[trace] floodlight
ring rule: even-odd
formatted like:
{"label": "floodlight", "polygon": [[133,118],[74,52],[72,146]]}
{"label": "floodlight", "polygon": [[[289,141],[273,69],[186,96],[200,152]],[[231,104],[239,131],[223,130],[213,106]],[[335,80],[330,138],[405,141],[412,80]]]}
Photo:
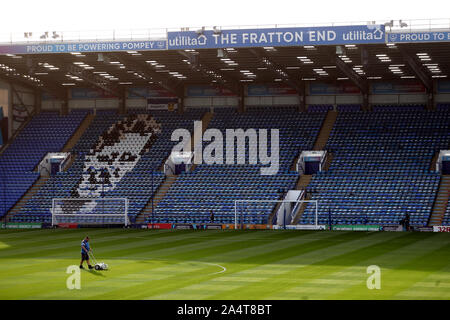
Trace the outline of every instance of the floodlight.
{"label": "floodlight", "polygon": [[205,30],[205,27],[201,27],[203,28],[197,30],[196,32],[198,36],[203,35]]}
{"label": "floodlight", "polygon": [[387,27],[388,27],[392,28],[394,25],[394,20],[390,20],[390,21],[383,24]]}

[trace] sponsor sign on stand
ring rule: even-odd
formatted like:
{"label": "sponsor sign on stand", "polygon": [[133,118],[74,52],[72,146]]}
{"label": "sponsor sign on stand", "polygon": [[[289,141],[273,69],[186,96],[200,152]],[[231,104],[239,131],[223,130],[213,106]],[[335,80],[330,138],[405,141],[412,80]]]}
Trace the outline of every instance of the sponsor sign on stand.
{"label": "sponsor sign on stand", "polygon": [[5,223],[7,224],[1,223],[0,226],[0,228],[9,229],[38,229],[42,228],[42,224],[40,223]]}
{"label": "sponsor sign on stand", "polygon": [[272,228],[275,230],[326,230],[328,226],[324,225],[290,225],[282,226],[274,225]]}
{"label": "sponsor sign on stand", "polygon": [[433,226],[433,232],[450,232],[450,226]]}
{"label": "sponsor sign on stand", "polygon": [[332,225],[332,230],[347,231],[380,231],[382,228],[380,226],[376,225],[334,225],[333,227]]}

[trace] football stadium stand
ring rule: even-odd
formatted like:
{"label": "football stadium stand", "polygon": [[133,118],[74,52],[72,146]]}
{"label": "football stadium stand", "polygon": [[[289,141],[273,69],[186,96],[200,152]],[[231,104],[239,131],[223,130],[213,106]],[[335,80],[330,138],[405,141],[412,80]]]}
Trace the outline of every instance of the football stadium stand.
{"label": "football stadium stand", "polygon": [[[261,164],[255,165],[248,164],[248,144],[246,148],[246,164],[236,165],[217,164],[211,165],[204,164],[200,165],[192,172],[185,173],[180,176],[169,190],[164,200],[159,203],[153,217],[155,222],[208,223],[211,209],[214,213],[216,223],[233,223],[235,214],[234,200],[269,200],[280,199],[288,189],[294,189],[298,178],[298,174],[289,170],[295,158],[301,150],[308,150],[312,148],[322,123],[325,117],[325,113],[314,112],[306,113],[299,113],[294,107],[276,108],[250,108],[246,113],[241,114],[233,110],[217,110],[213,119],[210,123],[210,127],[220,129],[225,137],[225,129],[234,129],[241,128],[245,130],[251,128],[280,129],[280,168],[277,174],[270,176],[260,175]],[[248,204],[242,209],[244,213],[242,223],[267,223],[270,213],[274,210],[275,203],[259,203],[257,204]]]}
{"label": "football stadium stand", "polygon": [[[123,34],[118,42],[115,33],[100,41],[84,39],[81,32],[75,47],[72,33],[51,38],[36,38],[36,33],[12,34],[0,44],[0,130],[0,221],[13,224],[50,223],[56,215],[76,213],[97,213],[104,198],[119,200],[111,206],[128,213],[131,224],[176,223],[201,224],[210,222],[212,212],[216,224],[285,224],[281,201],[290,197],[318,202],[297,205],[289,217],[290,228],[310,229],[318,217],[319,224],[385,225],[392,230],[409,214],[413,227],[450,225],[449,185],[450,115],[449,42],[436,40],[445,38],[449,24],[431,23],[426,34],[422,21],[398,22],[385,22],[323,26],[314,31],[298,25],[279,29],[278,36],[267,38],[269,27],[227,29],[223,35],[220,28],[204,26],[196,32],[188,28],[159,30],[163,34]],[[223,161],[198,163],[176,166],[187,154],[171,153],[178,141],[170,141],[176,128],[194,132],[195,121],[202,121],[202,130],[217,129],[223,136]],[[274,161],[271,149],[271,129],[279,130],[279,160],[266,164],[261,161],[261,144],[249,146],[248,129],[255,129],[257,140],[261,129],[268,129],[268,158]],[[226,137],[230,129],[240,129],[247,134],[244,159],[234,150],[234,163],[227,163]],[[42,173],[42,164],[55,152],[64,153],[65,161],[59,168],[53,161],[52,172]],[[259,163],[251,163],[248,152],[257,150]],[[108,222],[95,215],[79,222]],[[303,32],[314,32],[314,40],[303,41]],[[202,151],[211,149],[212,141],[202,141]],[[264,175],[261,170],[270,167],[276,170],[273,175]],[[425,38],[436,31],[435,41]],[[417,36],[415,30],[423,30],[423,39]],[[199,147],[195,136],[190,143]]]}
{"label": "football stadium stand", "polygon": [[[447,205],[447,207],[445,215],[443,221],[443,225],[449,226],[450,224],[450,206]],[[448,205],[448,200],[447,203]]]}
{"label": "football stadium stand", "polygon": [[86,115],[86,111],[74,111],[66,116],[61,116],[54,112],[44,112],[34,117],[31,121],[4,152],[0,157],[0,164],[2,180],[0,193],[5,199],[4,201],[6,205],[0,208],[0,217],[10,210],[14,205],[34,183],[39,177],[39,173],[35,169],[44,156],[49,152],[57,152],[61,150],[82,121]]}
{"label": "football stadium stand", "polygon": [[429,221],[434,225],[450,225],[450,208],[449,204],[450,192],[450,175],[442,176],[440,189],[437,196],[434,210],[436,213],[436,221]]}
{"label": "football stadium stand", "polygon": [[[131,109],[127,115],[119,115],[114,111],[99,111],[71,151],[77,157],[70,168],[42,181],[35,192],[20,209],[9,217],[11,222],[51,222],[52,198],[103,197],[129,198],[129,217],[133,223],[165,181],[171,182],[156,204],[155,213],[144,215],[147,223],[207,223],[213,210],[216,223],[233,223],[235,211],[234,200],[279,200],[289,189],[295,189],[300,176],[292,170],[294,161],[302,150],[312,150],[328,111],[333,109],[333,105],[311,105],[306,113],[298,112],[295,107],[273,108],[251,107],[244,114],[232,109],[217,109],[208,127],[220,129],[225,137],[226,129],[253,128],[280,129],[280,169],[276,175],[266,176],[260,174],[261,164],[253,165],[248,163],[248,145],[246,145],[246,164],[200,164],[191,172],[184,172],[176,178],[165,176],[161,169],[175,143],[169,140],[174,129],[181,128],[193,129],[193,121],[200,119],[207,109],[189,109],[183,114],[165,111],[147,111],[143,109]],[[374,112],[363,112],[360,105],[337,105],[338,115],[324,148],[334,155],[328,170],[315,175],[304,185],[311,200],[319,200],[319,223],[327,223],[330,213],[334,224],[397,224],[408,211],[413,225],[427,225],[438,191],[440,175],[430,171],[430,162],[437,151],[450,145],[450,113],[445,105],[440,105],[437,111],[426,111],[423,105],[394,106],[390,105],[374,106]],[[47,151],[60,151],[86,116],[87,112],[73,111],[67,116],[60,116],[55,113],[45,112],[35,116],[0,158],[3,172],[8,172],[7,181],[15,179],[12,192],[8,192],[6,213],[40,177],[34,169]],[[270,223],[269,218],[275,207],[274,203],[247,204],[239,208],[242,223]],[[298,220],[299,224],[309,224],[314,222],[314,208],[310,205]],[[448,205],[441,224],[449,225],[449,210]],[[57,140],[48,138],[58,131]]]}
{"label": "football stadium stand", "polygon": [[[173,112],[153,111],[151,115],[156,123],[161,126],[161,132],[155,133],[156,139],[150,139],[150,135],[145,136],[145,129],[142,123],[136,123],[139,117],[149,117],[145,110],[131,110],[129,116],[119,115],[112,111],[98,111],[96,116],[73,150],[77,157],[71,168],[65,172],[61,172],[50,178],[47,182],[26,204],[18,213],[11,217],[11,221],[18,222],[51,222],[50,210],[53,198],[61,198],[94,197],[102,196],[112,198],[128,197],[129,201],[129,220],[133,221],[152,196],[152,180],[148,172],[154,170],[153,189],[155,192],[165,177],[160,169],[164,161],[168,156],[174,144],[170,139],[173,130],[177,128],[187,128],[193,130],[193,121],[200,119],[205,110],[199,109],[186,112],[182,115]],[[135,135],[117,142],[117,135],[128,130],[117,130],[127,125],[127,121],[132,123],[128,128]],[[104,160],[105,165],[97,164],[91,157],[98,152],[102,142],[106,145],[103,153],[96,155]],[[132,153],[128,151],[136,149],[133,145],[139,145],[138,150]],[[142,149],[149,142],[148,149]],[[108,171],[102,176],[104,168]]]}
{"label": "football stadium stand", "polygon": [[[326,147],[335,156],[328,171],[315,175],[307,188],[313,200],[319,200],[319,223],[327,223],[330,214],[333,224],[397,224],[409,212],[412,225],[427,225],[438,188],[440,178],[439,174],[429,170],[432,159],[436,152],[450,146],[450,114],[445,111],[425,111],[421,106],[409,106],[406,111],[403,106],[383,106],[370,113],[356,112],[340,113]],[[315,214],[311,205],[303,215],[300,223],[312,223]]]}

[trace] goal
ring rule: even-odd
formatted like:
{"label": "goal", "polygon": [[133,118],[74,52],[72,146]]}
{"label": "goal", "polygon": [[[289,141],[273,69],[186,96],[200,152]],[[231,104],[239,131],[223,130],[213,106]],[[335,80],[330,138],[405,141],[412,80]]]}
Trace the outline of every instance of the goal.
{"label": "goal", "polygon": [[[273,220],[276,225],[285,227],[287,225],[291,225],[299,212],[305,209],[307,205],[312,204],[314,207],[314,224],[311,225],[315,228],[318,228],[318,200],[235,200],[234,210],[235,212],[235,228],[237,229],[239,224],[240,225],[244,224],[245,218],[250,215],[254,216],[261,212],[261,216],[266,216],[276,210]],[[272,223],[271,220],[268,224]]]}
{"label": "goal", "polygon": [[52,207],[51,211],[52,217],[52,225],[57,225],[63,223],[74,223],[83,225],[100,225],[123,224],[127,226],[129,225],[128,210],[129,203],[127,198],[54,198],[52,201]]}

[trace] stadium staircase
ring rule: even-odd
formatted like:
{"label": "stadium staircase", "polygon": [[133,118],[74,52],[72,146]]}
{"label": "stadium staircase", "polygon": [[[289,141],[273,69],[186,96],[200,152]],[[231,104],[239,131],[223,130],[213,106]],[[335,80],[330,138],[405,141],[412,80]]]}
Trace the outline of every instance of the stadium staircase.
{"label": "stadium staircase", "polygon": [[443,220],[448,206],[450,194],[450,175],[443,175],[440,182],[439,189],[433,208],[429,223],[429,226],[435,226],[442,225]]}
{"label": "stadium staircase", "polygon": [[[325,119],[320,130],[319,135],[316,140],[313,147],[313,150],[317,151],[324,150],[326,144],[330,135],[332,129],[337,118],[337,116],[338,112],[334,110],[331,109],[327,111],[327,114]],[[295,171],[296,169],[296,164],[300,155],[298,155],[295,159],[291,166],[291,171]]]}
{"label": "stadium staircase", "polygon": [[8,140],[7,143],[6,143],[0,147],[0,157],[6,149],[13,143],[15,139],[21,132],[32,120],[36,113],[37,112],[33,111],[32,112],[27,118],[19,127]]}
{"label": "stadium staircase", "polygon": [[[80,126],[68,142],[64,147],[62,151],[63,152],[68,152],[72,151],[72,150],[83,135],[84,133],[91,124],[95,117],[95,115],[93,114],[88,114]],[[75,160],[77,156],[76,154],[72,154],[66,167],[65,170],[66,171],[71,167]]]}
{"label": "stadium staircase", "polygon": [[[160,223],[204,223],[209,222],[209,215],[212,209],[217,223],[234,223],[236,199],[261,200],[268,200],[279,199],[287,190],[294,189],[298,178],[298,174],[289,170],[299,150],[311,150],[313,146],[325,116],[325,112],[299,113],[295,107],[281,107],[276,109],[263,107],[249,107],[245,113],[239,113],[235,109],[225,108],[216,110],[209,126],[221,130],[223,135],[226,129],[239,128],[245,130],[249,128],[275,128],[280,129],[280,166],[277,174],[265,176],[260,174],[260,162],[256,165],[248,163],[248,144],[247,146],[245,164],[204,164],[196,166],[195,170],[180,175],[157,207],[153,222]],[[240,208],[244,223],[257,224],[266,224],[275,206],[273,203],[247,203]]]}
{"label": "stadium staircase", "polygon": [[[203,116],[201,120],[202,122],[202,136],[208,127],[214,115],[212,112],[206,112]],[[191,150],[194,150],[194,140],[195,139],[191,139]],[[195,164],[193,164],[191,170],[191,171],[196,170],[194,169],[198,166]],[[191,137],[193,138],[193,136]]]}
{"label": "stadium staircase", "polygon": [[[306,190],[312,178],[312,175],[301,175],[296,186],[297,191],[298,190]],[[302,203],[296,215],[293,220],[293,224],[297,224],[301,217],[307,205],[304,203]],[[307,193],[305,196],[305,200],[310,200],[310,195]]]}
{"label": "stadium staircase", "polygon": [[332,130],[337,118],[338,112],[333,110],[328,110],[327,114],[316,141],[314,145],[313,150],[317,151],[324,150]]}
{"label": "stadium staircase", "polygon": [[432,159],[430,167],[430,171],[436,171],[436,167],[439,156],[439,152],[436,152]]}
{"label": "stadium staircase", "polygon": [[[337,118],[338,112],[334,110],[329,110],[323,123],[318,136],[314,144],[313,150],[317,151],[324,150],[333,127],[335,122]],[[306,190],[312,178],[312,175],[304,175],[306,174],[300,176],[296,186],[296,190]],[[297,224],[306,208],[308,204],[303,203],[297,213],[293,220],[293,224]],[[326,161],[324,167],[325,172],[329,167],[331,163],[333,156],[331,152],[328,152]],[[311,198],[310,194],[306,194],[305,200],[310,200]],[[295,161],[296,163],[298,158]],[[295,162],[294,166],[295,168]]]}
{"label": "stadium staircase", "polygon": [[31,199],[48,180],[51,177],[45,176],[41,176],[30,188],[7,214],[5,219],[9,222],[12,217],[19,212],[20,212],[21,208]]}
{"label": "stadium staircase", "polygon": [[63,148],[61,152],[69,152],[73,149],[84,133],[91,124],[95,117],[95,115],[93,114],[88,114],[83,120],[79,127],[77,129]]}
{"label": "stadium staircase", "polygon": [[3,184],[0,189],[0,194],[4,195],[4,205],[0,210],[0,216],[4,215],[10,211],[35,183],[39,178],[39,174],[34,170],[46,154],[51,151],[57,151],[62,150],[64,146],[86,116],[86,111],[75,111],[65,116],[61,116],[55,112],[42,112],[34,116],[20,132],[0,157],[0,167],[3,172]]}
{"label": "stadium staircase", "polygon": [[[23,206],[30,200],[49,179],[51,177],[45,176],[41,176],[28,190],[22,197],[8,213],[7,216],[8,221],[14,214],[18,213]],[[92,114],[88,114],[82,121],[79,126],[74,132],[62,149],[61,152],[70,152],[76,144],[90,124],[95,116]],[[70,167],[75,159],[75,156],[72,156],[66,168],[66,170]],[[38,166],[37,164],[34,171],[37,171]]]}
{"label": "stadium staircase", "polygon": [[[166,194],[172,185],[176,180],[177,179],[177,175],[167,175],[163,183],[161,184],[153,198],[153,208],[156,208],[159,202],[163,200]],[[137,224],[145,223],[145,221],[150,221],[153,212],[152,209],[152,202],[151,197],[150,199],[146,206],[141,213],[137,216],[136,221]]]}
{"label": "stadium staircase", "polygon": [[[86,124],[87,129],[71,151],[77,156],[72,166],[66,171],[51,177],[32,198],[26,204],[14,218],[14,222],[27,222],[34,221],[47,222],[51,221],[50,210],[53,198],[77,198],[78,186],[82,183],[86,173],[85,162],[89,160],[94,148],[107,130],[118,127],[119,123],[127,118],[131,120],[140,115],[151,114],[156,121],[162,124],[162,131],[151,144],[148,151],[139,151],[140,160],[135,161],[138,154],[130,148],[124,139],[123,144],[114,144],[115,149],[126,150],[127,154],[133,152],[128,161],[123,162],[126,173],[122,178],[115,175],[109,179],[114,185],[109,185],[109,190],[105,190],[105,197],[129,198],[129,212],[130,219],[133,223],[136,217],[145,207],[151,197],[152,181],[150,173],[154,167],[154,191],[157,191],[160,185],[165,179],[164,173],[158,170],[174,146],[178,142],[172,142],[170,138],[173,131],[178,128],[186,128],[192,131],[193,120],[201,119],[206,110],[202,109],[189,110],[182,115],[173,112],[161,111],[149,111],[144,108],[129,109],[129,115],[120,115],[114,110],[106,110],[98,111],[96,117],[92,119],[90,125]],[[130,138],[131,147],[136,146],[138,141]],[[140,130],[141,124],[136,124],[136,130]]]}
{"label": "stadium staircase", "polygon": [[[176,181],[177,177],[176,175],[167,175],[164,181],[160,186],[156,192],[153,199],[153,206],[155,209],[159,202],[163,200],[166,194],[174,182]],[[145,221],[149,221],[152,215],[152,202],[150,198],[146,206],[142,211],[136,218],[136,223],[144,223]],[[201,119],[202,123],[202,135],[206,130],[210,122],[213,117],[213,113],[209,112],[206,112]],[[191,139],[191,150],[195,149],[194,148],[194,141],[195,140]],[[164,162],[160,168],[162,172],[164,169]],[[196,165],[194,163],[191,170],[195,170]],[[192,138],[193,136],[193,132],[191,132]],[[167,155],[170,156],[170,153]]]}

